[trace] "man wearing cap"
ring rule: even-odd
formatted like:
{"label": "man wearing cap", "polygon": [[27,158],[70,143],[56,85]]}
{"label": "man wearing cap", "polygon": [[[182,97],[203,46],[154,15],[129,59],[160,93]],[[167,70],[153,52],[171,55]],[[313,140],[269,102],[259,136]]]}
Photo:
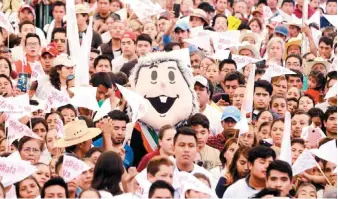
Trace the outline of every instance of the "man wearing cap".
{"label": "man wearing cap", "polygon": [[[24,21],[29,21],[33,23],[34,23],[36,15],[34,9],[30,6],[26,4],[23,4],[19,9],[18,13],[18,17],[21,24]],[[40,37],[41,45],[44,46],[48,43],[47,42],[44,33],[40,28],[36,27],[35,26],[35,31],[38,36]]]}
{"label": "man wearing cap", "polygon": [[215,108],[209,105],[209,101],[211,96],[212,96],[212,92],[213,88],[210,82],[205,77],[198,75],[194,77],[195,84],[194,85],[194,89],[196,92],[200,107],[200,113],[201,113],[207,117],[210,122],[210,130],[212,135],[220,134],[219,133],[223,131],[221,130],[223,129],[221,123],[221,113]]}
{"label": "man wearing cap", "polygon": [[113,70],[114,73],[119,72],[124,64],[138,58],[136,54],[136,36],[134,33],[130,32],[125,32],[121,37],[121,45],[122,55],[112,60],[112,64]]}
{"label": "man wearing cap", "polygon": [[207,16],[204,10],[200,9],[194,9],[192,14],[190,16],[190,23],[192,28],[200,26],[203,26],[208,25],[207,18]]}
{"label": "man wearing cap", "polygon": [[195,48],[182,40],[187,39],[190,37],[190,29],[189,25],[186,21],[182,19],[178,20],[177,22],[177,19],[172,19],[169,27],[163,35],[162,37],[163,43],[164,46],[171,42],[172,42],[170,35],[173,30],[176,36],[178,41],[177,41],[180,45],[181,48],[189,48],[190,53]]}
{"label": "man wearing cap", "polygon": [[229,139],[235,136],[236,132],[235,128],[234,127],[238,121],[239,123],[241,114],[240,112],[236,107],[232,106],[228,106],[224,108],[224,111],[221,117],[221,118],[223,129],[222,133],[216,135],[210,136],[209,137],[207,143],[210,146],[217,149],[222,150],[224,147],[225,142]]}
{"label": "man wearing cap", "polygon": [[[89,15],[90,11],[88,7],[84,4],[77,4],[75,7],[77,21],[78,29],[79,34],[80,42],[81,43],[84,36],[87,31],[87,27],[88,27],[87,21],[89,20]],[[98,48],[102,43],[102,39],[100,35],[95,31],[93,29],[93,36],[92,40],[91,47],[96,48]]]}
{"label": "man wearing cap", "polygon": [[273,36],[278,37],[280,37],[285,42],[288,36],[288,30],[285,26],[281,25],[277,26],[276,26],[274,30]]}
{"label": "man wearing cap", "polygon": [[54,46],[46,46],[48,47],[44,47],[41,52],[41,57],[40,61],[44,71],[47,74],[49,74],[51,67],[52,69],[53,63],[53,62],[55,58],[58,54],[58,53]]}

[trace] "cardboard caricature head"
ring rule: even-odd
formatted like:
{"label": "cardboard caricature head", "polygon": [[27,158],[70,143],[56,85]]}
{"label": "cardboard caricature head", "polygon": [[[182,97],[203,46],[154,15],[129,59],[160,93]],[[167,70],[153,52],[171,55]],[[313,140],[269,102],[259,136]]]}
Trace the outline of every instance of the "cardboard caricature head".
{"label": "cardboard caricature head", "polygon": [[157,130],[162,126],[168,124],[175,125],[185,120],[190,116],[198,112],[199,108],[195,91],[193,89],[193,82],[191,70],[187,66],[183,65],[183,62],[175,56],[169,54],[165,52],[153,53],[145,57],[139,58],[138,63],[133,70],[130,78],[130,82],[133,88],[133,90],[142,96],[147,99],[148,113],[139,120]]}

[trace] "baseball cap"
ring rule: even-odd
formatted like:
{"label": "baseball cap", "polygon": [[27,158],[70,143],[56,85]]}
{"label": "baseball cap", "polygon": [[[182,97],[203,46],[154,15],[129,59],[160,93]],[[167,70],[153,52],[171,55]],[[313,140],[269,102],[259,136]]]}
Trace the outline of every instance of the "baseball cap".
{"label": "baseball cap", "polygon": [[136,35],[134,33],[130,32],[126,32],[122,34],[124,35],[121,36],[121,40],[125,38],[129,38],[133,40],[134,41],[136,41]]}
{"label": "baseball cap", "polygon": [[31,6],[27,4],[23,4],[22,7],[21,5],[18,11],[19,14],[21,12],[25,9],[29,9],[29,11],[33,14],[34,20],[36,18],[35,11]]}
{"label": "baseball cap", "polygon": [[84,4],[76,4],[75,7],[76,14],[89,14],[90,12],[89,7]]}
{"label": "baseball cap", "polygon": [[196,84],[196,82],[200,83],[201,85],[209,89],[209,85],[208,80],[204,77],[200,75],[196,75],[198,76],[194,76],[194,84]]}
{"label": "baseball cap", "polygon": [[60,65],[70,67],[74,67],[76,64],[67,54],[63,53],[59,55],[54,59],[53,65],[54,67]]}
{"label": "baseball cap", "polygon": [[176,24],[175,28],[174,29],[175,33],[177,30],[177,29],[181,29],[181,30],[185,31],[190,29],[188,22],[185,20],[180,19]]}
{"label": "baseball cap", "polygon": [[288,29],[284,26],[283,26],[279,25],[281,26],[276,26],[274,30],[274,33],[279,33],[287,37],[288,35]]}
{"label": "baseball cap", "polygon": [[51,46],[46,46],[48,47],[44,47],[41,52],[41,56],[46,53],[48,53],[52,55],[54,57],[56,57],[58,54],[58,52],[55,47]]}
{"label": "baseball cap", "polygon": [[221,119],[222,121],[226,119],[231,118],[237,122],[241,121],[240,120],[241,114],[238,108],[237,108],[233,106],[226,106],[224,109]]}

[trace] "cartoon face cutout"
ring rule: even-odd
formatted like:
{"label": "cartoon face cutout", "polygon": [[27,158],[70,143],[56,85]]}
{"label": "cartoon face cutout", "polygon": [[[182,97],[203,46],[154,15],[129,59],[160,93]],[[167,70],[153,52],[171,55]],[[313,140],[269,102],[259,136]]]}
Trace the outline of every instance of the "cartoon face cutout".
{"label": "cartoon face cutout", "polygon": [[171,60],[167,61],[162,59],[145,64],[140,66],[139,70],[136,73],[137,77],[135,81],[135,91],[145,98],[149,107],[148,112],[145,116],[141,118],[141,121],[149,125],[155,129],[158,129],[164,125],[169,124],[174,125],[188,118],[194,110],[194,105],[193,100],[196,99],[195,94],[189,87],[189,71],[182,67],[179,68],[177,60]]}

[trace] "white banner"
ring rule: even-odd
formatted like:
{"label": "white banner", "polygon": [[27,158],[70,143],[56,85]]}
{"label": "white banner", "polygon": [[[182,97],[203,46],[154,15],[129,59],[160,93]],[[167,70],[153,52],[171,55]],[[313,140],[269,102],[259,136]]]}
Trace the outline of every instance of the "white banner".
{"label": "white banner", "polygon": [[85,171],[89,170],[90,168],[86,163],[74,157],[70,156],[64,155],[63,166],[62,168],[63,176],[62,176],[66,183],[76,178],[80,175]]}

